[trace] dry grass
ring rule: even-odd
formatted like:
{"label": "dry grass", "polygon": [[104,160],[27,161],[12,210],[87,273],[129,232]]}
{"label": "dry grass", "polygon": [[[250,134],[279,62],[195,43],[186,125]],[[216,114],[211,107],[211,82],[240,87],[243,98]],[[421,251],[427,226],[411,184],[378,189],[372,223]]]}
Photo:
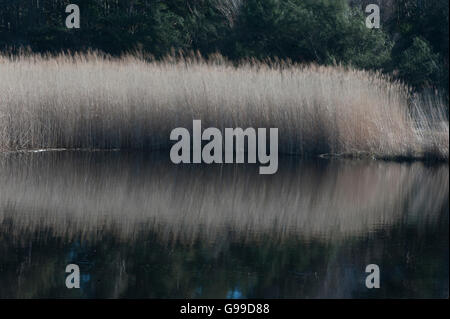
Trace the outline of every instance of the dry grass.
{"label": "dry grass", "polygon": [[209,62],[197,58],[169,59],[159,62],[146,62],[136,57],[130,56],[114,59],[92,53],[83,55],[48,57],[36,55],[0,57],[0,150],[14,150],[52,148],[151,149],[169,146],[169,134],[172,129],[179,126],[191,128],[193,119],[201,119],[203,127],[279,127],[280,152],[308,155],[333,154],[356,156],[364,154],[380,158],[404,157],[417,159],[427,156],[448,159],[448,117],[443,106],[431,106],[423,102],[415,103],[413,113],[408,105],[409,93],[405,87],[380,75],[337,67],[301,66],[281,62],[270,65],[251,61],[235,67],[217,57]]}

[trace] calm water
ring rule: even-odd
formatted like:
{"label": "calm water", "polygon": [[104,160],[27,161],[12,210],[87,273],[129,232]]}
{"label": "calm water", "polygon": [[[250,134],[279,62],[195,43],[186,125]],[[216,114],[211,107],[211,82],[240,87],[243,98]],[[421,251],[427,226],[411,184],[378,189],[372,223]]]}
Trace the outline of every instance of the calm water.
{"label": "calm water", "polygon": [[[323,160],[301,161],[297,158],[280,159],[279,171],[274,175],[258,175],[258,165],[177,166],[169,162],[168,154],[154,155],[117,152],[54,152],[0,155],[0,298],[37,298],[41,297],[88,298],[246,298],[253,297],[276,298],[333,298],[448,297],[449,263],[449,164],[427,166],[422,163],[399,163],[376,161]],[[71,263],[79,264],[81,271],[81,289],[67,289],[65,285],[65,266]],[[365,285],[367,264],[378,264],[381,272],[381,289],[367,289]]]}

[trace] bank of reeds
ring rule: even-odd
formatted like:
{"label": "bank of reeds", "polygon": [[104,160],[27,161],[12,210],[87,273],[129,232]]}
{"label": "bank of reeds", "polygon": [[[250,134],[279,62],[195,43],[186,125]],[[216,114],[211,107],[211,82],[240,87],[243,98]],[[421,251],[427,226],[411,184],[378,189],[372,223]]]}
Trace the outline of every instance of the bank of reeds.
{"label": "bank of reeds", "polygon": [[279,127],[280,152],[307,155],[343,155],[354,156],[367,155],[378,158],[419,158],[428,157],[448,159],[449,137],[448,112],[445,106],[423,99],[413,101],[407,88],[379,74],[339,67],[301,66],[279,61],[271,64],[252,61],[235,66],[218,57],[207,61],[197,57],[183,58],[149,62],[134,56],[113,58],[91,53],[48,57],[40,55],[0,56],[0,150],[7,151],[54,148],[113,149],[152,149],[170,146],[169,136],[172,129],[178,127],[192,128],[192,119],[201,119],[203,127]]}

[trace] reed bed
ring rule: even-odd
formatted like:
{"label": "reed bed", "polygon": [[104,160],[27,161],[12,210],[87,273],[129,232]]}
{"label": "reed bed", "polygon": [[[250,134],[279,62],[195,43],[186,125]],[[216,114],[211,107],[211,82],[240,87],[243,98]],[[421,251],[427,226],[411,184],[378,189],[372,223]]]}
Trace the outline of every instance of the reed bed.
{"label": "reed bed", "polygon": [[36,55],[0,56],[0,150],[7,151],[62,148],[69,149],[136,149],[149,150],[170,147],[169,134],[174,127],[192,128],[192,119],[201,119],[203,127],[279,127],[279,152],[306,155],[341,155],[354,156],[367,155],[378,158],[418,158],[431,157],[448,160],[449,139],[448,110],[442,103],[430,105],[430,100],[411,99],[411,93],[405,86],[382,75],[343,67],[306,66],[280,61],[269,63],[249,61],[234,66],[219,56],[206,60],[199,57],[167,58],[161,61],[146,61],[140,57],[130,55],[114,58],[92,52],[85,54],[62,54],[55,56]]}

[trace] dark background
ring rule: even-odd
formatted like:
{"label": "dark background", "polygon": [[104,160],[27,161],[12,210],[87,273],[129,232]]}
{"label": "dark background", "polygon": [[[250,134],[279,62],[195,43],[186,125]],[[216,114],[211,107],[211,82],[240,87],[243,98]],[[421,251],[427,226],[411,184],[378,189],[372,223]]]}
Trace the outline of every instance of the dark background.
{"label": "dark background", "polygon": [[[90,49],[100,50],[113,55],[138,50],[159,58],[172,53],[198,51],[204,56],[217,52],[234,61],[249,58],[265,59],[270,58],[290,59],[296,62],[327,64],[339,63],[366,69],[378,69],[406,82],[417,90],[440,88],[448,97],[448,0],[238,0],[0,0],[0,50],[16,54],[22,47],[37,52],[84,51]],[[377,3],[381,7],[381,29],[366,29],[364,8],[369,3]],[[67,29],[65,25],[65,8],[70,2],[80,6],[81,29]]]}

